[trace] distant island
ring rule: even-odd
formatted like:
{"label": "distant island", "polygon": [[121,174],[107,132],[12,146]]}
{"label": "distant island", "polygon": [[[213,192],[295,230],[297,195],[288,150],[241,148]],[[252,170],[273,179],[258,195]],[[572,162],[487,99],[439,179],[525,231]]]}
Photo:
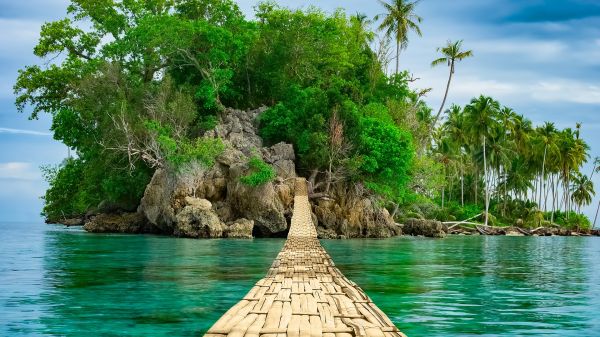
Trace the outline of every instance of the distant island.
{"label": "distant island", "polygon": [[[421,20],[415,2],[400,0],[380,3],[383,14],[371,18],[338,10],[329,14],[317,8],[289,9],[268,1],[257,5],[254,19],[247,19],[231,0],[203,0],[108,2],[72,0],[64,19],[44,24],[35,53],[46,65],[30,65],[20,71],[14,88],[18,110],[31,112],[31,120],[43,113],[51,114],[53,137],[73,150],[74,155],[59,165],[42,168],[49,185],[42,214],[48,222],[82,226],[90,232],[150,233],[198,238],[285,237],[293,207],[295,177],[307,177],[314,221],[320,238],[378,238],[406,234],[438,237],[453,234],[562,235],[597,235],[594,222],[581,213],[581,208],[591,204],[595,193],[591,177],[600,171],[600,158],[590,158],[588,145],[580,137],[581,123],[561,130],[550,121],[539,126],[484,92],[464,106],[451,104],[453,75],[475,55],[461,39],[450,40],[431,54],[431,66],[448,66],[448,79],[441,105],[431,108],[423,99],[431,89],[418,87],[418,79],[402,68],[402,56],[411,36],[421,36]],[[593,159],[593,172],[582,172],[582,164]]]}

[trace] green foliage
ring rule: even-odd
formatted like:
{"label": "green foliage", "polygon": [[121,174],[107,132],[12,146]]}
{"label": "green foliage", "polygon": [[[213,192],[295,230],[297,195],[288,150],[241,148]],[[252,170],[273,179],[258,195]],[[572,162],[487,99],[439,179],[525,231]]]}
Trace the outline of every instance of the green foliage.
{"label": "green foliage", "polygon": [[197,161],[208,168],[214,166],[215,158],[224,151],[225,146],[221,140],[217,138],[197,138],[193,140],[184,139],[178,140],[172,137],[172,131],[167,127],[162,126],[154,120],[149,120],[144,124],[148,130],[156,134],[156,140],[166,159],[174,168],[178,168],[191,161]]}
{"label": "green foliage", "polygon": [[390,198],[398,197],[402,197],[402,191],[409,179],[409,172],[412,163],[413,153],[412,143],[410,134],[398,128],[391,123],[387,123],[379,119],[371,118],[364,118],[361,122],[361,131],[357,148],[361,161],[360,170],[366,181],[367,186],[377,192]]}
{"label": "green foliage", "polygon": [[[562,227],[573,230],[580,229],[585,230],[591,228],[591,222],[589,218],[582,214],[577,213],[572,211],[573,212],[558,212],[554,213],[554,223],[559,225]],[[552,215],[549,212],[544,214],[546,219],[550,219]]]}
{"label": "green foliage", "polygon": [[44,196],[45,205],[42,212],[45,217],[51,221],[59,221],[66,218],[79,216],[98,206],[100,202],[105,201],[115,204],[126,210],[134,210],[143,194],[146,186],[150,180],[151,174],[147,168],[139,167],[133,171],[119,169],[117,163],[111,163],[107,165],[102,161],[87,161],[78,158],[65,160],[60,166],[43,166],[42,170],[44,177],[50,185]]}
{"label": "green foliage", "polygon": [[[155,168],[167,166],[176,169],[193,160],[209,167],[225,147],[220,140],[199,138],[205,131],[213,129],[226,106],[239,108],[271,106],[260,118],[260,134],[267,143],[290,142],[295,147],[299,172],[327,172],[326,177],[354,183],[364,180],[371,191],[396,202],[406,197],[415,143],[423,149],[425,124],[431,119],[431,111],[421,99],[422,95],[410,89],[408,72],[388,77],[371,45],[375,35],[364,18],[347,16],[341,9],[330,14],[317,9],[291,10],[265,2],[257,6],[256,21],[246,20],[235,3],[229,0],[115,1],[71,0],[67,18],[44,25],[34,53],[42,58],[55,58],[59,62],[43,67],[30,65],[21,71],[14,87],[17,107],[22,111],[31,105],[33,118],[43,111],[52,114],[54,137],[76,151],[77,158],[60,169],[46,199],[48,215],[83,212],[104,200],[113,200],[128,204],[140,194],[141,186]],[[253,171],[245,180],[254,187],[272,179],[272,168],[260,164],[253,159],[250,164]],[[71,189],[68,200],[57,195],[63,189]],[[101,193],[91,193],[93,184],[102,188]],[[122,172],[128,166],[131,174]]]}
{"label": "green foliage", "polygon": [[248,163],[250,171],[250,173],[244,176],[240,177],[240,182],[244,184],[249,186],[256,187],[263,185],[275,179],[276,173],[272,166],[264,162],[259,156],[255,155],[256,156],[251,157]]}

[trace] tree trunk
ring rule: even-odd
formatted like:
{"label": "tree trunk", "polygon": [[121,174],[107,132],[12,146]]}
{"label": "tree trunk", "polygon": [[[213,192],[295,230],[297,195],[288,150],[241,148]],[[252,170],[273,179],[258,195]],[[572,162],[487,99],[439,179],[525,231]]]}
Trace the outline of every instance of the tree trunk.
{"label": "tree trunk", "polygon": [[395,69],[396,76],[399,72],[399,64],[400,46],[400,39],[398,38],[396,42],[397,42],[396,49],[396,71]]}
{"label": "tree trunk", "polygon": [[464,207],[464,173],[464,169],[461,165],[461,206]]}
{"label": "tree trunk", "polygon": [[443,210],[444,207],[445,191],[445,186],[443,186],[442,189],[442,199],[441,206]]}
{"label": "tree trunk", "polygon": [[[545,169],[545,164],[547,152],[547,143],[544,150],[542,169],[542,175],[540,181],[540,185],[542,184],[542,181],[544,181]],[[541,210],[542,196],[542,189],[540,186],[539,200],[539,202],[538,206]]]}
{"label": "tree trunk", "polygon": [[394,203],[394,209],[391,216],[393,220],[395,217],[395,216],[397,213],[399,209],[399,203]]}
{"label": "tree trunk", "polygon": [[598,214],[600,210],[600,200],[598,203],[597,210],[595,215],[592,229],[595,229],[596,223],[598,216]]}
{"label": "tree trunk", "polygon": [[[476,167],[476,172],[474,181],[475,195],[475,205],[478,205],[478,179],[479,177],[478,172],[479,174],[478,167],[477,169]],[[475,166],[477,167],[477,165]]]}
{"label": "tree trunk", "polygon": [[484,168],[484,174],[485,196],[485,213],[486,211],[485,218],[485,226],[489,225],[488,224],[489,208],[489,190],[487,172],[487,168],[486,147],[486,138],[484,135],[483,140],[483,146]]}
{"label": "tree trunk", "polygon": [[452,61],[452,63],[450,67],[450,71],[448,80],[443,100],[439,110],[432,124],[431,129],[433,130],[435,127],[441,115],[446,102],[449,91],[449,89],[454,72],[454,61]]}
{"label": "tree trunk", "polygon": [[551,223],[555,222],[554,221],[554,215],[556,207],[556,196],[555,189],[556,191],[555,184],[555,176],[553,173],[552,178],[551,186],[552,194],[552,206],[551,219]]}

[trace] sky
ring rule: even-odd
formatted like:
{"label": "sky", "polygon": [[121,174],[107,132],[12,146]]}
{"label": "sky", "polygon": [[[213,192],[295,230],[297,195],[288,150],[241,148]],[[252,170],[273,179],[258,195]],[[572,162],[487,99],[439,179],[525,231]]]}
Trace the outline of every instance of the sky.
{"label": "sky", "polygon": [[[475,56],[458,64],[447,102],[463,105],[473,97],[483,94],[492,96],[538,124],[547,121],[555,122],[558,127],[574,127],[576,122],[583,123],[582,136],[591,147],[591,157],[600,156],[600,50],[600,0],[422,0],[415,11],[422,17],[422,38],[412,35],[407,49],[400,55],[400,67],[409,70],[419,80],[413,83],[415,88],[433,88],[425,100],[435,109],[441,102],[448,74],[446,67],[431,68],[430,63],[436,56],[436,48],[445,44],[447,40],[463,39],[465,48],[473,50]],[[43,194],[46,188],[39,167],[43,165],[60,163],[68,154],[67,148],[53,139],[49,130],[51,121],[48,115],[42,114],[39,120],[29,121],[27,113],[21,114],[15,110],[12,88],[19,69],[32,64],[44,64],[49,60],[39,60],[32,54],[42,23],[65,17],[68,0],[30,0],[24,1],[0,0],[0,221],[39,221]],[[329,12],[341,7],[351,14],[359,12],[372,17],[382,12],[381,6],[375,1],[352,0],[348,1],[298,1],[283,0],[278,3],[295,8],[316,5]],[[584,209],[587,215],[593,218],[600,193],[600,175],[596,175],[594,181],[599,192],[592,205]],[[257,1],[243,0],[237,3],[250,18]],[[582,171],[588,175],[593,166],[587,164]]]}

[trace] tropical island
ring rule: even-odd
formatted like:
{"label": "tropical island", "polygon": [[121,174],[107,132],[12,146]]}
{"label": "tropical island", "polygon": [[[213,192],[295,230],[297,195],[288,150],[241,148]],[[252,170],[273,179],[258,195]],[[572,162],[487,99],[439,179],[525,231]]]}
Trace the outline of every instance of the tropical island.
{"label": "tropical island", "polygon": [[247,19],[232,0],[133,1],[127,2],[72,0],[65,19],[44,24],[34,53],[47,64],[22,68],[14,87],[17,107],[35,119],[42,113],[51,114],[53,136],[75,152],[60,165],[43,168],[48,183],[43,214],[48,222],[82,226],[90,232],[150,233],[199,238],[284,237],[289,229],[296,177],[307,178],[313,218],[320,238],[388,237],[403,234],[441,237],[447,234],[581,235],[599,234],[592,229],[597,219],[590,220],[580,212],[595,196],[591,175],[600,171],[600,159],[595,159],[592,174],[582,173],[582,165],[590,159],[589,147],[580,136],[580,124],[561,130],[550,121],[539,126],[492,97],[494,93],[483,93],[464,106],[450,105],[453,75],[477,53],[468,49],[468,41],[452,40],[431,54],[431,66],[448,66],[448,82],[441,106],[431,107],[422,99],[429,93],[409,71],[401,71],[402,54],[412,35],[420,35],[421,20],[414,2],[399,0],[381,3],[383,13],[374,18],[342,11],[327,13],[317,8],[289,9],[268,1],[256,6],[255,19]]}

